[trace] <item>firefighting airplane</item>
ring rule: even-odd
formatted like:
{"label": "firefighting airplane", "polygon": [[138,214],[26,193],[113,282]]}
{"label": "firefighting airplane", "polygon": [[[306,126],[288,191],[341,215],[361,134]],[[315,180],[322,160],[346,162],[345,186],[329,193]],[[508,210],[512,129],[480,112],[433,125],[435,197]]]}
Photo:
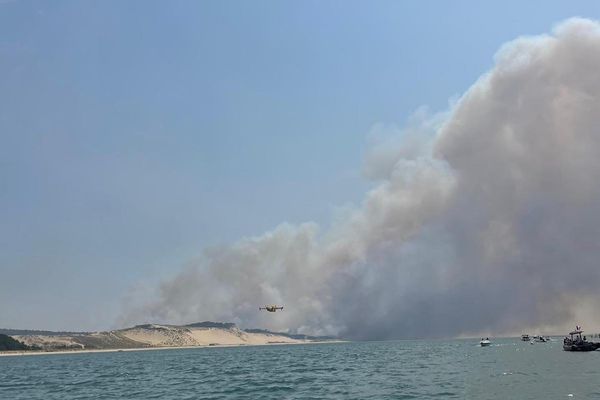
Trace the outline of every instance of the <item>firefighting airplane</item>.
{"label": "firefighting airplane", "polygon": [[269,305],[264,306],[266,307],[259,307],[259,311],[261,310],[265,310],[269,312],[275,312],[278,310],[283,310],[283,306]]}

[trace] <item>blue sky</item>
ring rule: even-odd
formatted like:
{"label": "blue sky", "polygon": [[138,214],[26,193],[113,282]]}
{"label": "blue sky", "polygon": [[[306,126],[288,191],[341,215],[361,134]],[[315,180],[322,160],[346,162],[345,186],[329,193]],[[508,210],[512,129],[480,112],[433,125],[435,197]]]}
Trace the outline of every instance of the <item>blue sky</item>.
{"label": "blue sky", "polygon": [[423,104],[433,111],[445,110],[449,98],[465,91],[493,62],[493,55],[503,43],[516,37],[549,32],[555,23],[572,16],[599,18],[600,10],[596,2],[504,2],[493,5],[480,2],[232,1],[0,1],[0,303],[0,327],[64,329],[100,329],[112,326],[128,288],[172,275],[207,246],[229,243],[243,236],[259,234],[285,221],[292,223],[312,221],[327,225],[336,207],[359,202],[370,185],[361,175],[361,162],[369,130],[375,123],[401,124]]}

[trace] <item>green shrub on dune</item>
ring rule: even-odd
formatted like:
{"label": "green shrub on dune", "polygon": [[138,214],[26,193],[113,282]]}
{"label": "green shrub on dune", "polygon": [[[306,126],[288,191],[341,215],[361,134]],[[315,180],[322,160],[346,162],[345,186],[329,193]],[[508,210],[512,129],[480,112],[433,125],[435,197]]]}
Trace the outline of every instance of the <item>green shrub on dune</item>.
{"label": "green shrub on dune", "polygon": [[2,334],[0,334],[0,351],[15,350],[28,350],[31,348],[30,347],[21,342],[20,342],[9,336]]}

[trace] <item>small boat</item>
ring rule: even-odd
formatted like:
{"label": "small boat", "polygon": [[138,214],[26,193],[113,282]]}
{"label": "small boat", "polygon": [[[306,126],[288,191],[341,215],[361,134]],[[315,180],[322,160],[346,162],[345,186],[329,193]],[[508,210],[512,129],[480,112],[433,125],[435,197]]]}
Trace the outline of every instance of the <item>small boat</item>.
{"label": "small boat", "polygon": [[569,333],[569,337],[565,337],[563,340],[563,351],[594,351],[600,348],[600,343],[594,342],[588,342],[586,336],[582,336],[583,331],[580,326],[576,326],[575,330]]}
{"label": "small boat", "polygon": [[522,334],[521,336],[521,340],[524,341],[530,341],[530,338],[528,334]]}
{"label": "small boat", "polygon": [[480,344],[481,347],[486,347],[491,345],[491,342],[488,337],[484,339],[482,338],[479,344]]}
{"label": "small boat", "polygon": [[539,343],[543,343],[547,342],[546,338],[544,338],[544,337],[540,335],[541,336],[536,336],[534,340],[534,341]]}

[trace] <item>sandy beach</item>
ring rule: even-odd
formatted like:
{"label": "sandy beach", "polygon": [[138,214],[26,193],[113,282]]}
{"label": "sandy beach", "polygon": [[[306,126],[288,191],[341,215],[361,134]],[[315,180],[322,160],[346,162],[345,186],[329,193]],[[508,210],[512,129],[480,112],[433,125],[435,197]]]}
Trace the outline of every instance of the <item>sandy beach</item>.
{"label": "sandy beach", "polygon": [[234,347],[274,346],[291,345],[313,344],[317,345],[320,344],[343,343],[348,341],[340,340],[326,340],[324,341],[310,341],[288,342],[275,343],[253,344],[218,344],[212,345],[190,346],[151,347],[135,348],[113,349],[95,349],[46,351],[42,350],[38,351],[6,351],[0,352],[0,357],[21,356],[33,356],[56,355],[78,354],[95,353],[133,352],[145,351],[168,350],[195,349],[215,348]]}

